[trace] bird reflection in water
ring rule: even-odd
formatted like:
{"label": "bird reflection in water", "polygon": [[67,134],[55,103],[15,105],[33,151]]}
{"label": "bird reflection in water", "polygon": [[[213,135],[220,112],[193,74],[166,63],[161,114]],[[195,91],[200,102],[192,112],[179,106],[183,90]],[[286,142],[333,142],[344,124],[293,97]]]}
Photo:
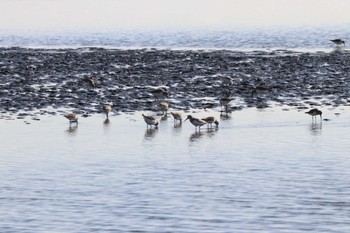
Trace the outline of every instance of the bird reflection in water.
{"label": "bird reflection in water", "polygon": [[182,126],[182,122],[174,122],[174,127],[175,129],[183,127]]}
{"label": "bird reflection in water", "polygon": [[73,137],[76,133],[78,128],[78,124],[71,125],[71,123],[66,131],[69,135],[73,135]]}
{"label": "bird reflection in water", "polygon": [[105,119],[103,122],[104,126],[108,127],[110,125],[110,121],[109,118]]}
{"label": "bird reflection in water", "polygon": [[146,139],[153,139],[157,133],[158,132],[158,128],[150,128],[146,129],[144,137]]}
{"label": "bird reflection in water", "polygon": [[203,136],[213,137],[217,133],[219,129],[217,128],[207,128],[206,130],[198,131],[194,131],[196,132],[192,133],[189,139],[192,142],[199,141],[202,137],[203,139]]}
{"label": "bird reflection in water", "polygon": [[189,139],[191,142],[198,141],[204,134],[203,132],[199,131],[194,131],[196,132],[192,133]]}
{"label": "bird reflection in water", "polygon": [[167,121],[168,117],[166,114],[164,115],[162,115],[161,120],[162,121]]}
{"label": "bird reflection in water", "polygon": [[221,111],[220,115],[220,119],[224,121],[226,120],[230,120],[231,118],[231,114],[227,112]]}
{"label": "bird reflection in water", "polygon": [[322,132],[322,121],[320,122],[313,122],[311,123],[309,128],[312,135],[320,135]]}

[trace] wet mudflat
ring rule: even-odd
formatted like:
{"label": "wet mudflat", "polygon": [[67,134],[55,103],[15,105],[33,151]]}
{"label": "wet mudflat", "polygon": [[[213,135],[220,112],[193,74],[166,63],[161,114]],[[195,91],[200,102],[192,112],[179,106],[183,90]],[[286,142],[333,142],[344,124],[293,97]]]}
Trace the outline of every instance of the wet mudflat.
{"label": "wet mudflat", "polygon": [[[176,110],[189,110],[193,108],[208,109],[219,106],[219,100],[228,93],[232,98],[241,100],[239,104],[228,106],[230,111],[250,107],[265,108],[270,106],[269,100],[281,105],[296,106],[301,109],[316,106],[347,106],[349,101],[350,73],[350,53],[346,50],[335,50],[331,52],[300,52],[284,50],[242,52],[226,50],[199,50],[115,49],[93,48],[61,49],[34,49],[13,47],[0,49],[0,102],[1,118],[14,119],[30,116],[35,120],[40,120],[41,116],[60,114],[59,109],[64,108],[86,116],[101,112],[102,103],[112,103],[114,112],[127,112],[153,110],[159,110],[150,91],[162,87],[169,89],[169,95],[166,99]],[[87,78],[94,78],[95,86],[88,85]],[[223,77],[231,77],[231,82],[223,82]]]}

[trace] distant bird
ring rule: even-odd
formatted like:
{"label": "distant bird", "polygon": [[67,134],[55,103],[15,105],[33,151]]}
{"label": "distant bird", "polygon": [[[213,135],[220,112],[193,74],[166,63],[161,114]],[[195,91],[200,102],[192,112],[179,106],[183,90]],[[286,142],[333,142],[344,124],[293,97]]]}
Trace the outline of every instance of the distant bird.
{"label": "distant bird", "polygon": [[70,114],[65,114],[64,117],[68,119],[70,123],[70,124],[74,123],[78,124],[78,118],[76,114],[74,113],[68,113]]}
{"label": "distant bird", "polygon": [[167,88],[163,87],[159,87],[159,88],[152,90],[149,92],[158,100],[163,99],[169,96],[169,90]]}
{"label": "distant bird", "polygon": [[167,102],[160,102],[159,104],[161,109],[163,113],[163,115],[167,115],[167,112],[171,104]]}
{"label": "distant bird", "polygon": [[332,39],[334,40],[329,40],[332,42],[337,45],[342,45],[342,43],[345,47],[345,41],[341,39]]}
{"label": "distant bird", "polygon": [[210,116],[208,117],[200,119],[206,122],[207,122],[208,126],[209,128],[209,126],[212,127],[213,122],[216,126],[217,129],[219,125],[219,123],[215,118],[215,117]]}
{"label": "distant bird", "polygon": [[312,116],[312,119],[316,119],[317,115],[319,115],[321,120],[322,120],[322,111],[321,111],[316,108],[312,109],[307,112],[304,113],[308,114]]}
{"label": "distant bird", "polygon": [[145,123],[146,121],[147,126],[147,128],[149,124],[151,128],[153,124],[155,127],[156,128],[157,128],[159,123],[158,122],[154,116],[147,116],[143,114],[141,115],[143,116]]}
{"label": "distant bird", "polygon": [[96,82],[95,78],[91,77],[85,77],[84,81],[91,87],[96,87]]}
{"label": "distant bird", "polygon": [[171,114],[173,117],[175,122],[177,121],[181,121],[179,122],[182,123],[182,117],[181,113],[175,112],[171,112]]}
{"label": "distant bird", "polygon": [[188,118],[195,127],[196,130],[198,126],[199,130],[200,130],[200,127],[206,124],[207,124],[207,122],[203,120],[196,118],[195,118],[190,115],[188,115],[188,116],[185,120],[185,122]]}
{"label": "distant bird", "polygon": [[107,120],[109,117],[109,113],[112,109],[112,105],[108,104],[104,104],[103,106],[103,110],[106,115]]}

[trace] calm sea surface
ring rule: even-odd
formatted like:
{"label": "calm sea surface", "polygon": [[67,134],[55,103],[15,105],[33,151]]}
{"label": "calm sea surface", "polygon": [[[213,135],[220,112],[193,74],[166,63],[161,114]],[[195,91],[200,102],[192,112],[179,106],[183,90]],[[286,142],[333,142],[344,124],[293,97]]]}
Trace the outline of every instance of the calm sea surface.
{"label": "calm sea surface", "polygon": [[194,49],[238,49],[242,50],[261,49],[279,49],[322,50],[329,49],[334,47],[330,39],[339,38],[346,40],[350,40],[350,25],[341,25],[343,26],[323,27],[289,27],[283,28],[279,27],[251,28],[244,29],[240,28],[229,30],[206,30],[154,31],[130,31],[124,30],[92,32],[86,31],[22,31],[0,30],[0,46],[50,47],[74,47],[91,46],[121,48],[151,48]]}
{"label": "calm sea surface", "polygon": [[0,148],[0,212],[1,216],[0,225],[1,232],[289,232],[350,232],[350,198],[350,148],[349,144],[350,124],[350,113],[348,108],[322,108],[326,121],[312,123],[311,118],[302,111],[292,110],[286,111],[276,107],[263,110],[249,109],[234,112],[227,116],[220,116],[217,110],[207,112],[199,111],[191,114],[198,117],[212,115],[220,119],[220,128],[208,131],[205,127],[198,133],[188,121],[175,128],[171,118],[160,122],[159,130],[147,130],[140,113],[115,115],[111,116],[109,125],[104,124],[104,115],[81,118],[78,128],[68,128],[68,122],[61,116],[41,117],[40,121],[27,120],[1,121]]}

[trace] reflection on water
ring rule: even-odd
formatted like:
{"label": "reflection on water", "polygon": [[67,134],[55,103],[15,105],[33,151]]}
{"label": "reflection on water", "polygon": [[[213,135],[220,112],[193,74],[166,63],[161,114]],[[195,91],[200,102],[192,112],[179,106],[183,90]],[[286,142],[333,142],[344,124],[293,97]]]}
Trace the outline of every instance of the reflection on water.
{"label": "reflection on water", "polygon": [[178,122],[174,121],[174,128],[177,129],[182,127],[182,122]]}
{"label": "reflection on water", "polygon": [[67,130],[65,131],[70,135],[71,135],[75,136],[77,132],[78,126],[78,124],[70,124]]}
{"label": "reflection on water", "polygon": [[313,121],[310,125],[309,127],[310,129],[311,134],[317,136],[315,135],[320,135],[322,132],[322,120],[321,122],[317,122]]}
{"label": "reflection on water", "polygon": [[204,133],[201,131],[194,131],[196,132],[192,133],[189,139],[192,143],[193,142],[198,141],[202,136],[203,138]]}
{"label": "reflection on water", "polygon": [[144,137],[146,140],[153,139],[156,135],[158,132],[158,128],[147,128],[145,131]]}
{"label": "reflection on water", "polygon": [[231,113],[230,113],[223,111],[220,113],[220,119],[225,121],[226,120],[230,120],[231,118]]}
{"label": "reflection on water", "polygon": [[108,118],[103,121],[105,122],[103,122],[106,127],[108,127],[110,123],[110,122],[109,118]]}
{"label": "reflection on water", "polygon": [[211,127],[213,128],[208,128],[207,130],[207,134],[210,138],[211,137],[215,136],[219,129],[219,127]]}
{"label": "reflection on water", "polygon": [[[0,148],[0,210],[2,214],[0,232],[52,232],[52,228],[59,232],[211,232],[222,233],[232,231],[240,233],[251,232],[288,232],[303,233],[306,229],[310,232],[349,232],[348,211],[350,200],[350,150],[347,137],[350,133],[350,108],[332,110],[322,109],[325,115],[330,116],[330,121],[310,123],[310,118],[294,109],[286,112],[278,108],[265,110],[247,109],[233,112],[234,120],[221,120],[219,128],[205,128],[195,131],[193,125],[187,123],[175,128],[172,121],[161,122],[159,129],[148,128],[138,114],[112,116],[111,121],[119,124],[102,124],[101,116],[93,116],[84,119],[80,127],[73,125],[61,133],[67,122],[60,117],[44,118],[27,125],[20,121],[1,121]],[[219,113],[214,110],[209,114],[219,118]],[[197,112],[198,116],[206,116],[208,112]],[[115,133],[106,134],[105,129]],[[323,220],[327,212],[327,221]],[[335,116],[333,112],[342,113]]]}
{"label": "reflection on water", "polygon": [[167,114],[165,114],[161,117],[161,121],[167,121],[168,119],[168,118]]}
{"label": "reflection on water", "polygon": [[213,127],[211,128],[209,128],[203,129],[199,131],[195,131],[195,132],[191,134],[190,138],[189,138],[191,142],[194,142],[199,140],[204,136],[208,136],[209,138],[215,136],[219,129],[220,128]]}

